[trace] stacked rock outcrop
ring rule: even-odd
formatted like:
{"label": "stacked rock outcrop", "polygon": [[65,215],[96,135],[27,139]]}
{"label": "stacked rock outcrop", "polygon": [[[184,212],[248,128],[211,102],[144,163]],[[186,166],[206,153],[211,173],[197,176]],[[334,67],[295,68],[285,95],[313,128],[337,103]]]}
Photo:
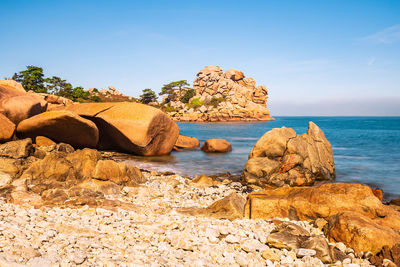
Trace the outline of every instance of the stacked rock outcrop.
{"label": "stacked rock outcrop", "polygon": [[276,128],[264,134],[257,142],[251,151],[242,176],[247,183],[254,184],[261,186],[269,185],[274,186],[282,186],[286,184],[291,186],[312,185],[317,181],[326,180],[332,180],[335,176],[335,171],[333,154],[331,144],[326,138],[323,132],[315,123],[309,122],[308,129],[306,134],[298,135],[293,129],[284,127],[280,128]]}
{"label": "stacked rock outcrop", "polygon": [[179,134],[179,127],[163,111],[150,106],[132,102],[106,103],[74,103],[70,100],[66,101],[56,96],[31,92],[27,93],[20,84],[12,80],[0,80],[0,143],[20,138],[35,138],[39,136],[47,137],[58,143],[67,143],[76,148],[96,148],[106,150],[116,150],[144,156],[161,155],[169,154],[174,146]]}
{"label": "stacked rock outcrop", "polygon": [[[207,66],[200,71],[193,83],[193,88],[195,91],[195,96],[189,100],[189,105],[179,102],[172,101],[169,105],[179,111],[170,113],[174,120],[181,121],[245,121],[258,120],[263,121],[272,119],[266,104],[268,96],[268,89],[263,85],[256,86],[255,79],[248,77],[246,79],[244,73],[234,69],[230,69],[225,72],[219,66]],[[194,99],[198,103],[195,107],[191,107]]]}

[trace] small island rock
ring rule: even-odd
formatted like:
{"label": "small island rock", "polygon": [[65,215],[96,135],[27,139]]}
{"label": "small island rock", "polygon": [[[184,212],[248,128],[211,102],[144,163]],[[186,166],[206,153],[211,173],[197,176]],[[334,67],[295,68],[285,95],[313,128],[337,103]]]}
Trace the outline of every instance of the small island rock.
{"label": "small island rock", "polygon": [[210,139],[206,141],[201,148],[202,151],[209,153],[224,153],[232,151],[232,147],[230,143],[224,139]]}
{"label": "small island rock", "polygon": [[276,128],[264,134],[257,142],[251,151],[242,176],[245,182],[261,186],[267,185],[280,186],[287,184],[291,186],[302,185],[311,185],[318,180],[332,180],[335,176],[335,169],[332,149],[331,145],[320,128],[312,122],[309,122],[307,134],[297,135],[293,129],[284,127],[280,128]]}

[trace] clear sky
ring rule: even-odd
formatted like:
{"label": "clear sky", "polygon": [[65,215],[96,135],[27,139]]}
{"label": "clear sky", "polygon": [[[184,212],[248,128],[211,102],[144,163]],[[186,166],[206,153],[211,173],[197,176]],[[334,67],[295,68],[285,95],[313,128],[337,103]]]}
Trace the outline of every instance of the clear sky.
{"label": "clear sky", "polygon": [[24,69],[26,65],[42,66],[47,76],[56,75],[68,80],[75,86],[105,88],[111,84],[126,95],[138,96],[143,88],[151,88],[158,93],[163,84],[177,80],[186,79],[192,83],[196,73],[206,65],[219,65],[224,69],[235,68],[243,71],[246,76],[255,78],[257,84],[266,84],[270,97],[268,104],[273,115],[400,115],[400,1],[381,0],[371,1],[367,0],[269,1],[206,1],[117,1],[92,1],[0,0],[0,77],[11,77],[13,73]]}

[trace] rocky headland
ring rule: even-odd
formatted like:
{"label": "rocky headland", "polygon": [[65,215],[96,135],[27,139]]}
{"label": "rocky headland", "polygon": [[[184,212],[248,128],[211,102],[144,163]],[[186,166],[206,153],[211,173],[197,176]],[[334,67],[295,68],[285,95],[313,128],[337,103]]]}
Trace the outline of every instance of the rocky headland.
{"label": "rocky headland", "polygon": [[238,70],[230,69],[225,72],[218,66],[207,66],[197,73],[197,78],[193,81],[194,96],[190,98],[187,104],[179,100],[173,100],[167,103],[163,103],[167,112],[175,121],[190,122],[215,122],[238,121],[265,121],[274,119],[270,115],[267,105],[268,92],[267,88],[263,85],[256,86],[255,80],[250,77],[245,77],[244,73]]}
{"label": "rocky headland", "polygon": [[[400,264],[400,224],[399,201],[392,201],[390,206],[382,202],[382,192],[361,184],[335,183],[335,168],[331,145],[318,125],[310,122],[307,133],[299,134],[288,128],[274,129],[264,134],[252,149],[241,177],[234,178],[225,175],[184,177],[171,173],[160,173],[141,170],[114,157],[114,151],[144,156],[167,155],[174,149],[199,149],[200,143],[196,138],[179,135],[179,128],[172,119],[159,109],[136,103],[71,103],[60,100],[52,106],[48,97],[26,92],[19,84],[8,80],[0,81],[0,266],[188,266],[325,266],[394,266]],[[228,153],[233,147],[224,139],[209,139],[201,148],[206,153]],[[233,71],[227,78],[241,80],[242,75]]]}

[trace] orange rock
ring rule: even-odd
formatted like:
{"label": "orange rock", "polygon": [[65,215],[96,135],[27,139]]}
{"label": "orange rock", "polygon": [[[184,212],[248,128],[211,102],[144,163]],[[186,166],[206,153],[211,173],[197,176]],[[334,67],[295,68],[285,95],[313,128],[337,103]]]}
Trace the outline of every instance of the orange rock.
{"label": "orange rock", "polygon": [[101,149],[111,149],[123,151],[139,155],[151,156],[152,155],[166,155],[170,153],[177,140],[179,133],[179,129],[176,123],[171,120],[167,115],[160,110],[150,106],[136,103],[126,102],[118,103],[86,103],[70,105],[66,109],[95,122],[100,132],[100,138],[98,147]]}
{"label": "orange rock", "polygon": [[0,113],[0,143],[6,142],[11,140],[13,138],[15,130],[15,124],[13,123],[6,117]]}
{"label": "orange rock", "polygon": [[225,72],[225,77],[229,79],[233,79],[231,80],[236,81],[243,79],[245,77],[243,72],[241,71],[239,71],[235,69],[230,69]]}
{"label": "orange rock", "polygon": [[198,139],[194,137],[185,136],[183,135],[179,135],[175,145],[178,149],[195,149],[199,147],[200,147],[200,143]]}
{"label": "orange rock", "polygon": [[249,184],[255,184],[261,186],[268,184],[278,187],[287,184],[291,186],[302,185],[312,185],[318,180],[332,180],[335,176],[334,159],[331,145],[320,128],[312,122],[309,122],[307,134],[297,135],[293,129],[284,127],[270,130],[261,137],[254,146],[249,155],[249,159],[242,174],[243,179]]}
{"label": "orange rock", "polygon": [[70,111],[62,110],[58,111],[51,111],[40,114],[25,120],[20,123],[17,128],[17,135],[23,137],[28,137],[45,136],[57,142],[67,143],[76,147],[96,147],[99,139],[99,134],[96,125],[91,121],[83,118]]}
{"label": "orange rock", "polygon": [[379,200],[382,200],[383,198],[383,191],[380,189],[375,189],[374,188],[373,193]]}
{"label": "orange rock", "polygon": [[204,152],[211,153],[217,152],[218,153],[224,153],[232,151],[232,147],[230,143],[224,139],[210,139],[205,142],[201,148]]}
{"label": "orange rock", "polygon": [[50,139],[44,136],[37,136],[35,139],[35,144],[38,146],[48,146],[55,145],[56,143]]}
{"label": "orange rock", "polygon": [[335,242],[342,242],[356,251],[354,252],[370,251],[374,254],[378,253],[382,248],[383,246],[387,246],[391,247],[400,242],[400,234],[398,233],[398,229],[393,229],[387,226],[383,226],[379,224],[374,220],[366,216],[348,211],[346,211],[330,217],[326,230],[328,239]]}
{"label": "orange rock", "polygon": [[[400,241],[398,234],[395,235],[385,243],[384,239],[377,242],[373,239],[378,239],[380,234],[385,237],[389,236],[400,231],[400,214],[390,207],[385,205],[376,197],[368,186],[359,184],[330,183],[315,187],[283,187],[272,190],[266,190],[249,194],[245,208],[245,216],[254,219],[272,219],[276,217],[283,218],[288,218],[298,220],[312,221],[318,218],[323,218],[330,221],[331,227],[326,230],[327,235],[333,240],[343,242],[358,251],[381,249],[382,245]],[[343,212],[350,215],[343,216],[331,217]],[[376,245],[367,244],[376,242]]]}
{"label": "orange rock", "polygon": [[[0,79],[0,87],[4,90],[18,92],[23,94],[27,93],[26,92],[22,85],[16,81],[15,80],[7,79]],[[0,98],[2,97],[2,93],[0,93]],[[1,89],[0,92],[2,91]]]}

